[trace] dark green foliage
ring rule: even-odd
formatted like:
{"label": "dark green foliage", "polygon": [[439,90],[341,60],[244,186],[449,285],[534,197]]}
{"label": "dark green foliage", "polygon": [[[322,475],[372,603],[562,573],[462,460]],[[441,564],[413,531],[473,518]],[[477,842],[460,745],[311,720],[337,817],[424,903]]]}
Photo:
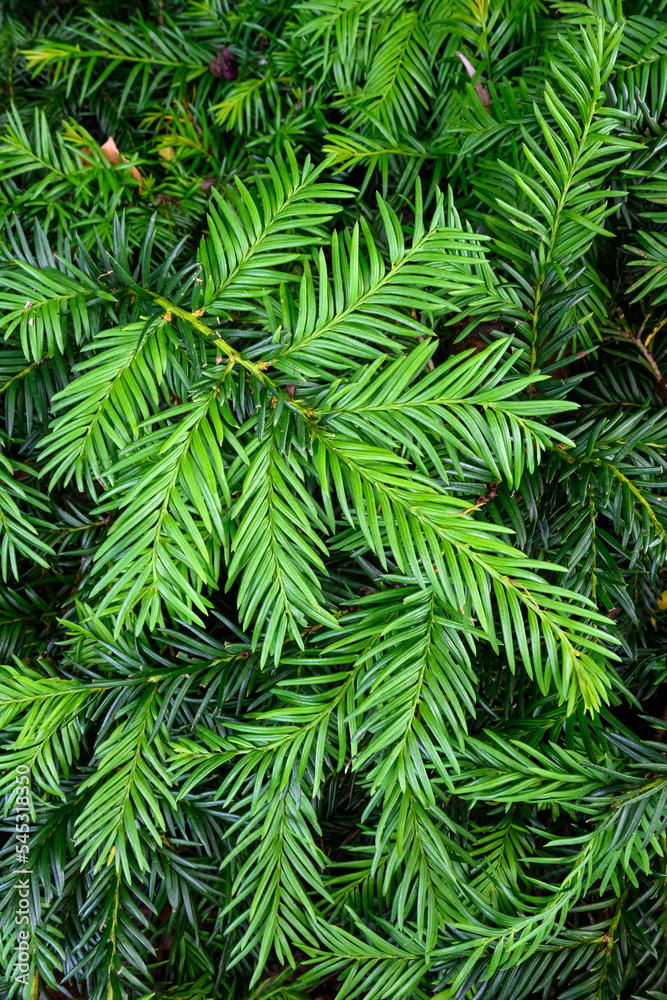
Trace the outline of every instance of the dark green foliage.
{"label": "dark green foliage", "polygon": [[[667,662],[667,306],[667,3],[636,0],[239,0],[29,3],[7,0],[0,10],[2,92],[0,96],[0,574],[0,713],[4,821],[0,948],[3,997],[192,1000],[344,1000],[664,1000],[667,974]],[[23,846],[13,831],[16,766],[30,771],[30,975],[16,984],[16,870]]]}

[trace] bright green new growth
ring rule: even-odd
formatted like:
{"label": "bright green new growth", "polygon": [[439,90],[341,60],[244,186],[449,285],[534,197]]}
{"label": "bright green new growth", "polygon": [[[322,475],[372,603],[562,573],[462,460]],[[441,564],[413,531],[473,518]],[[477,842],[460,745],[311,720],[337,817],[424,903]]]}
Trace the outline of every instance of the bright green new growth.
{"label": "bright green new growth", "polygon": [[[515,0],[260,0],[82,5],[32,17],[12,0],[2,13],[0,321],[0,716],[6,820],[0,951],[6,997],[16,977],[16,867],[30,867],[30,967],[26,998],[222,1000],[427,1000],[664,1000],[667,783],[663,569],[667,552],[667,238],[664,103],[667,93],[667,17],[662,4]],[[15,767],[31,773],[31,836],[14,832]],[[121,155],[116,165],[102,147],[111,134]]]}

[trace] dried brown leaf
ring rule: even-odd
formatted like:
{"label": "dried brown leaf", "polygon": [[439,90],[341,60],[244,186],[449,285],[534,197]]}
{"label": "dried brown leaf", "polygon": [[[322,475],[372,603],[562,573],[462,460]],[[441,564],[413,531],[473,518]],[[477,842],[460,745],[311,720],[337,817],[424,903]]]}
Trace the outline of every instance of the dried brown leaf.
{"label": "dried brown leaf", "polygon": [[209,70],[216,78],[228,80],[234,80],[238,75],[238,64],[234,54],[226,47],[219,50],[209,63]]}
{"label": "dried brown leaf", "polygon": [[[475,83],[475,90],[483,106],[488,107],[491,102],[490,94],[487,88],[478,80]],[[470,79],[473,80],[476,72],[475,68],[467,57],[461,52],[457,50],[455,54],[458,56],[466,70]]]}
{"label": "dried brown leaf", "polygon": [[[107,140],[100,148],[110,163],[116,166],[120,165],[121,159],[124,164],[130,161],[126,157],[121,155],[112,135]],[[137,167],[132,166],[130,172],[133,178],[138,181],[140,192],[142,185],[142,175]]]}

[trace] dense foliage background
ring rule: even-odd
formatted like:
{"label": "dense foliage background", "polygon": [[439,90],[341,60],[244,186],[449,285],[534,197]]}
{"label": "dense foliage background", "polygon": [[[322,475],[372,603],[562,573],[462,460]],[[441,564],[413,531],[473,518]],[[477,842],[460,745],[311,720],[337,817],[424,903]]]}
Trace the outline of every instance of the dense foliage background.
{"label": "dense foliage background", "polygon": [[[665,559],[667,534],[667,3],[663,0],[229,0],[56,3],[3,0],[0,94],[0,414],[0,719],[6,811],[0,903],[2,996],[93,998],[475,1000],[658,998],[667,973],[667,704]],[[30,861],[30,976],[16,980],[16,861]],[[30,770],[33,810],[28,845],[14,833],[15,766]]]}

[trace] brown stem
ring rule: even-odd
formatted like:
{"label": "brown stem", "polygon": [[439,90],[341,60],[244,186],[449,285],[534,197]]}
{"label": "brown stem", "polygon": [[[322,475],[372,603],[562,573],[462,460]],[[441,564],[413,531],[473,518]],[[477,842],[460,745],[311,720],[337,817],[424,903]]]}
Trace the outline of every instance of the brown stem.
{"label": "brown stem", "polygon": [[661,371],[652,353],[642,339],[643,332],[650,318],[651,314],[649,313],[644,320],[637,334],[633,334],[627,325],[623,314],[619,308],[619,314],[622,321],[622,329],[625,336],[633,342],[638,348],[649,365],[654,376],[661,389],[666,383]]}

